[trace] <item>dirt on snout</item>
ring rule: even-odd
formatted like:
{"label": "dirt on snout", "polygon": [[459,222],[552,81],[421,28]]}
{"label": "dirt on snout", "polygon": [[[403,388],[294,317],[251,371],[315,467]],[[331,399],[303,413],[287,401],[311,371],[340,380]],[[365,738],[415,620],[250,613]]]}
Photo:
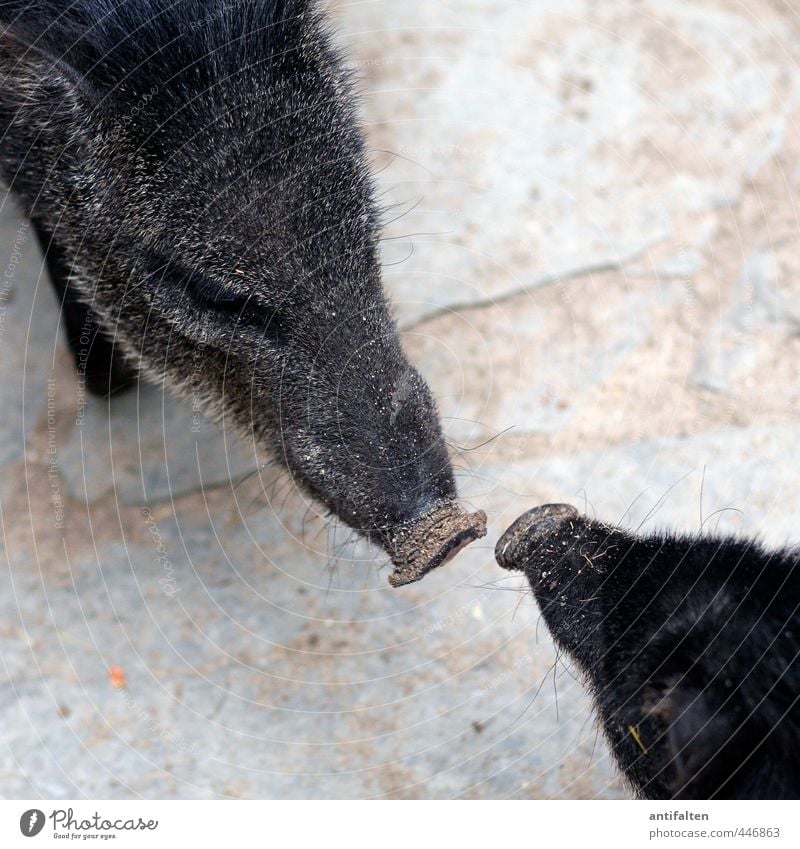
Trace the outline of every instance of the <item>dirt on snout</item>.
{"label": "dirt on snout", "polygon": [[433,569],[446,563],[468,544],[486,535],[486,514],[482,511],[467,513],[454,502],[447,502],[424,515],[415,522],[399,531],[393,542],[391,554],[395,569],[389,579],[390,584],[395,587],[418,581]]}
{"label": "dirt on snout", "polygon": [[495,548],[495,559],[502,568],[512,571],[523,569],[532,552],[539,546],[544,544],[549,536],[555,532],[566,522],[576,522],[579,518],[579,512],[569,504],[548,504],[533,508],[518,517],[499,539]]}

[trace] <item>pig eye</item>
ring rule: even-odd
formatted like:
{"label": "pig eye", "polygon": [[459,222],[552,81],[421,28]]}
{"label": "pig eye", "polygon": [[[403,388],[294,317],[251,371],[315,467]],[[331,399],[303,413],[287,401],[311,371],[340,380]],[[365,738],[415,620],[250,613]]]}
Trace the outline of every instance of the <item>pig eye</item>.
{"label": "pig eye", "polygon": [[139,256],[140,267],[148,280],[154,281],[156,285],[168,283],[171,289],[175,284],[182,288],[196,306],[203,311],[229,316],[232,321],[260,332],[273,345],[277,347],[288,345],[291,324],[280,310],[263,302],[253,293],[243,293],[194,271],[190,272],[157,252],[142,250]]}
{"label": "pig eye", "polygon": [[187,285],[187,292],[195,303],[203,309],[227,316],[241,324],[262,332],[265,338],[274,345],[281,346],[287,343],[289,326],[281,311],[270,305],[264,303],[252,293],[241,293],[214,281],[190,279]]}

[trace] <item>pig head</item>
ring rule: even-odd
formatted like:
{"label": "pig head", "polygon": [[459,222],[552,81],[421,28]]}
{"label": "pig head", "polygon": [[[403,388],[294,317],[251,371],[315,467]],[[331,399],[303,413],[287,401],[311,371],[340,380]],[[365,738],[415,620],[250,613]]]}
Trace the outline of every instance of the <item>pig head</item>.
{"label": "pig head", "polygon": [[3,8],[0,68],[7,78],[0,108],[3,174],[38,230],[63,303],[76,303],[95,328],[96,351],[106,351],[109,374],[140,373],[201,404],[210,416],[230,421],[283,462],[299,485],[392,556],[399,568],[394,584],[417,579],[484,531],[483,515],[468,516],[455,507],[456,489],[433,398],[423,379],[405,358],[381,284],[378,249],[379,219],[348,73],[327,35],[324,20],[309,0],[258,3],[77,0],[66,9],[56,2],[6,3]]}
{"label": "pig head", "polygon": [[665,533],[635,534],[584,516],[568,504],[538,506],[519,517],[497,542],[496,557],[501,567],[524,572],[555,642],[564,649],[584,674],[597,714],[617,762],[638,795],[654,799],[756,798],[797,799],[800,789],[793,753],[800,729],[800,654],[797,637],[800,620],[800,551],[767,549],[754,539]]}

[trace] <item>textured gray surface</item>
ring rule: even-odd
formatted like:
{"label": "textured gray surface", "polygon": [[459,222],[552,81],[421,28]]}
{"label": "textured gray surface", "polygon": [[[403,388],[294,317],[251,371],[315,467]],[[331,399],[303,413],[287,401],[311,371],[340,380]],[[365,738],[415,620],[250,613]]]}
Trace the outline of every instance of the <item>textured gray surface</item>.
{"label": "textured gray surface", "polygon": [[[796,199],[800,176],[798,20],[783,2],[754,2],[405,2],[338,3],[343,42],[364,85],[364,113],[386,210],[385,273],[411,357],[432,382],[453,446],[488,445],[454,452],[463,492],[490,515],[490,534],[448,567],[401,591],[388,588],[386,561],[335,528],[270,468],[239,482],[255,464],[252,447],[210,425],[193,434],[191,408],[148,386],[112,403],[82,402],[32,235],[5,202],[0,227],[0,489],[5,591],[0,596],[0,794],[7,797],[624,797],[581,688],[555,657],[531,597],[492,563],[492,541],[519,513],[536,503],[564,499],[630,526],[710,527],[759,533],[771,543],[798,542],[796,465],[800,288]],[[111,686],[110,668],[124,670],[126,689]]]}

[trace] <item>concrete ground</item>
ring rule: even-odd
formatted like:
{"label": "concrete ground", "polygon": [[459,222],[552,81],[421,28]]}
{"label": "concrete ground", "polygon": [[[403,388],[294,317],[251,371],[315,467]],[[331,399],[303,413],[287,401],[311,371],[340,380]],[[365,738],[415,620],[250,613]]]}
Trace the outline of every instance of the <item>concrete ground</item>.
{"label": "concrete ground", "polygon": [[32,234],[5,201],[0,240],[0,513],[5,548],[0,613],[0,794],[6,797],[313,797],[625,797],[579,684],[555,653],[521,580],[498,571],[490,552],[496,537],[520,512],[540,502],[567,501],[624,525],[760,533],[769,543],[797,542],[798,359],[800,355],[800,229],[795,202],[800,174],[800,19],[781,0],[530,0],[352,1],[333,10],[353,67],[363,81],[363,112],[386,213],[385,275],[410,356],[434,387],[466,497],[490,515],[490,535],[421,583],[392,591],[385,559],[326,523],[285,480],[268,471],[239,482],[254,465],[250,447],[206,424],[195,434],[190,407],[146,386],[110,403],[80,397],[70,357],[57,330],[57,311]]}

